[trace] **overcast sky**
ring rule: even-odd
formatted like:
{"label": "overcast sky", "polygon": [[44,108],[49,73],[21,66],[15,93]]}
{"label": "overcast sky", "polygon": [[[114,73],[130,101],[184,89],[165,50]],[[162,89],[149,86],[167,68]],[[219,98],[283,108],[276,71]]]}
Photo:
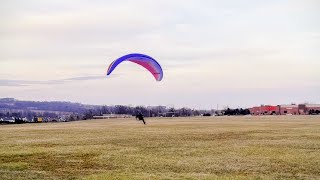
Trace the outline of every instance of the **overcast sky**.
{"label": "overcast sky", "polygon": [[[320,104],[320,0],[270,0],[266,1],[246,0],[241,1],[187,0],[163,0],[159,1],[143,0],[128,1],[118,0],[27,0],[1,0],[0,8],[0,97],[12,97],[23,100],[61,100],[91,104],[160,105],[180,107],[184,106],[196,108],[212,108],[228,106],[233,107],[246,107],[263,104],[278,104],[311,102]],[[162,82],[156,82],[151,74],[134,63],[126,62],[118,66],[111,76],[105,76],[108,65],[115,59],[123,55],[134,52],[148,54],[158,61],[163,66],[164,76]]]}

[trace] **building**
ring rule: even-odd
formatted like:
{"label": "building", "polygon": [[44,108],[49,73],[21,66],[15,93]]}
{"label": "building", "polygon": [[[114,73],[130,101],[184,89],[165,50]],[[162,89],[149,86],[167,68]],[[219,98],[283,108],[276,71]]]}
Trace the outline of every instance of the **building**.
{"label": "building", "polygon": [[311,114],[313,110],[314,111],[320,111],[320,104],[299,104],[298,107],[299,105],[298,110],[299,108],[299,114]]}
{"label": "building", "polygon": [[15,118],[13,117],[4,117],[3,119],[2,117],[2,122],[5,123],[15,123]]}
{"label": "building", "polygon": [[263,105],[250,108],[249,108],[251,116],[252,115],[306,115],[310,114],[310,111],[320,111],[320,104],[292,104],[288,105],[279,105],[275,106],[269,105]]}
{"label": "building", "polygon": [[320,104],[306,104],[306,111],[307,113],[311,111],[309,110],[320,111]]}
{"label": "building", "polygon": [[279,108],[278,106],[266,105],[260,105],[262,106],[258,106],[251,108],[249,108],[250,114],[253,115],[274,115],[279,114]]}
{"label": "building", "polygon": [[43,121],[43,117],[39,117],[35,116],[33,119],[33,122],[42,123]]}
{"label": "building", "polygon": [[279,105],[279,114],[282,115],[297,115],[301,114],[299,112],[299,105],[293,104],[289,105]]}
{"label": "building", "polygon": [[132,115],[122,114],[104,114],[101,116],[93,116],[93,119],[103,119],[118,118],[130,118],[134,117]]}

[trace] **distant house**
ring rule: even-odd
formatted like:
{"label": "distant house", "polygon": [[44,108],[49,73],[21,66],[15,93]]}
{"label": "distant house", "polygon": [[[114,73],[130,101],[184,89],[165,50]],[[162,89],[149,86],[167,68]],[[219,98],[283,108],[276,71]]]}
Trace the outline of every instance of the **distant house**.
{"label": "distant house", "polygon": [[14,123],[15,122],[15,118],[13,117],[4,117],[3,120],[5,122]]}
{"label": "distant house", "polygon": [[25,122],[30,122],[30,120],[26,117],[25,117],[21,119]]}
{"label": "distant house", "polygon": [[130,118],[134,117],[132,115],[122,114],[104,114],[101,116],[93,116],[93,119],[103,119],[118,118]]}
{"label": "distant house", "polygon": [[36,117],[33,118],[33,122],[42,123],[43,121],[43,117],[34,116]]}
{"label": "distant house", "polygon": [[159,113],[160,117],[178,117],[179,115],[179,113],[177,112],[166,112],[164,113]]}

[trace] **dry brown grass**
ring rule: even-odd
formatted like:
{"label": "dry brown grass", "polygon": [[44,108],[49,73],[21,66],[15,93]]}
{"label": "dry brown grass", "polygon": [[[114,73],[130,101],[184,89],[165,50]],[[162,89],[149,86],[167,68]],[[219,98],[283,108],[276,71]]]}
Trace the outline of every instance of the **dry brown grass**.
{"label": "dry brown grass", "polygon": [[133,119],[96,120],[62,123],[26,124],[20,125],[8,125],[0,126],[0,179],[261,179],[320,179],[320,116],[270,116],[268,117],[222,117],[200,118],[161,118],[147,119],[147,126]]}

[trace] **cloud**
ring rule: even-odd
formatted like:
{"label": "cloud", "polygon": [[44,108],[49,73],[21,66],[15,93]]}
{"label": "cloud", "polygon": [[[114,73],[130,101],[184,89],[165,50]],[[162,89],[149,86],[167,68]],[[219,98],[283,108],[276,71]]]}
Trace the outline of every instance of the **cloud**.
{"label": "cloud", "polygon": [[30,81],[18,80],[10,80],[0,79],[0,86],[25,86],[27,82],[28,83],[35,83],[34,81]]}
{"label": "cloud", "polygon": [[[0,79],[0,86],[23,86],[40,85],[44,85],[61,84],[73,82],[80,81],[86,81],[103,79],[107,78],[104,76],[81,76],[79,77],[74,77],[63,79],[54,80],[40,81],[22,80],[16,80],[4,79]],[[117,75],[116,75],[112,77],[117,77]]]}

